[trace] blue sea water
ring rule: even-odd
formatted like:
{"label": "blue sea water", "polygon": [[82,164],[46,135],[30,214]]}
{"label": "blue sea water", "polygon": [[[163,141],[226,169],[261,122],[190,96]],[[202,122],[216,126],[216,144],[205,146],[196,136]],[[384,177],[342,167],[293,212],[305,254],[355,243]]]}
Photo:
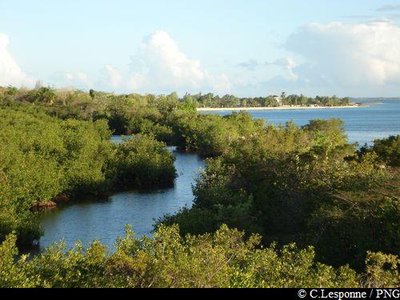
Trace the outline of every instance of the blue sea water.
{"label": "blue sea water", "polygon": [[[362,99],[356,102],[361,102],[366,105],[356,108],[313,109],[307,110],[303,109],[285,110],[248,111],[256,118],[261,119],[273,124],[284,124],[289,121],[293,121],[296,124],[301,126],[306,124],[313,119],[320,119],[339,118],[344,121],[344,125],[349,141],[353,143],[358,142],[362,147],[365,143],[370,144],[376,139],[390,136],[400,134],[400,99],[396,100],[370,101]],[[209,113],[224,115],[230,114],[230,111],[214,111]]]}

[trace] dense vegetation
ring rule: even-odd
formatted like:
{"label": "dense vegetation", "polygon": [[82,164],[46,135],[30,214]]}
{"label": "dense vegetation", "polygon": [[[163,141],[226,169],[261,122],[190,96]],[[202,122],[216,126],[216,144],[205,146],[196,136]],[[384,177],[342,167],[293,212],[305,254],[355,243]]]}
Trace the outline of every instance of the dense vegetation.
{"label": "dense vegetation", "polygon": [[[234,113],[225,117],[196,113],[197,106],[218,106],[257,105],[251,101],[237,104],[211,96],[187,95],[181,99],[175,94],[165,96],[143,95],[116,95],[98,92],[58,91],[43,87],[33,90],[9,88],[0,88],[0,240],[5,240],[0,249],[0,285],[9,286],[324,286],[395,286],[399,284],[400,215],[399,136],[375,141],[373,146],[360,148],[348,143],[341,120],[314,120],[301,128],[289,122],[284,126],[275,126],[252,118],[248,113]],[[86,250],[79,247],[64,254],[62,247],[57,246],[31,260],[14,261],[16,236],[19,243],[29,243],[40,236],[40,230],[32,208],[88,194],[100,195],[116,189],[141,188],[170,185],[175,177],[172,154],[164,148],[166,144],[176,146],[183,151],[195,151],[207,159],[207,166],[194,187],[195,200],[193,207],[161,220],[154,238],[138,241],[129,236],[119,243],[115,253],[109,255],[98,242]],[[348,99],[318,97],[314,99],[282,95],[286,105],[346,105]],[[122,144],[111,144],[111,133],[135,135]],[[250,242],[235,230],[228,230],[223,224],[244,231]]]}
{"label": "dense vegetation", "polygon": [[147,136],[138,136],[120,145],[113,145],[110,141],[111,132],[103,119],[92,122],[69,119],[65,120],[54,118],[30,108],[0,108],[0,240],[4,239],[6,234],[15,231],[21,244],[29,244],[40,236],[40,229],[33,209],[52,206],[57,202],[81,198],[89,193],[98,196],[114,189],[158,187],[173,183],[175,176],[174,160],[172,154],[165,149],[165,144]]}
{"label": "dense vegetation", "polygon": [[[148,95],[142,96],[137,94],[125,95],[118,97],[106,93],[98,92],[92,90],[88,93],[83,93],[79,91],[56,91],[46,87],[42,87],[34,90],[18,90],[12,87],[4,88],[0,88],[0,100],[14,100],[33,103],[38,102],[45,103],[51,105],[58,104],[69,105],[78,102],[87,108],[89,113],[93,108],[91,100],[95,100],[100,103],[106,98],[111,98],[127,99],[140,102],[141,105],[157,100],[169,98],[184,103],[188,106],[197,107],[217,108],[224,107],[266,107],[289,106],[345,106],[351,104],[351,99],[347,97],[325,96],[308,97],[303,95],[286,95],[284,92],[280,95],[270,95],[263,97],[239,97],[232,95],[228,95],[221,96],[210,93],[206,94],[186,94],[180,99],[176,93],[165,96],[160,96]],[[70,106],[71,110],[65,113],[72,115],[81,113]]]}
{"label": "dense vegetation", "polygon": [[382,164],[382,158],[373,151],[378,145],[385,144],[385,140],[376,142],[370,150],[365,152],[357,152],[354,145],[348,144],[339,120],[320,121],[315,119],[301,129],[290,123],[281,127],[268,126],[231,143],[229,151],[207,162],[207,167],[194,187],[195,199],[192,209],[184,209],[176,215],[165,217],[161,222],[168,224],[179,223],[182,233],[194,233],[199,234],[216,230],[222,223],[251,233],[259,233],[266,244],[275,241],[282,245],[293,241],[303,246],[315,245],[318,260],[337,266],[348,263],[357,268],[361,268],[368,251],[381,251],[398,255],[400,247],[400,233],[399,170]]}
{"label": "dense vegetation", "polygon": [[398,257],[376,253],[369,253],[366,262],[365,274],[358,274],[347,266],[336,268],[319,263],[315,259],[314,249],[310,247],[300,250],[294,243],[279,249],[274,245],[264,248],[260,246],[260,237],[254,234],[248,239],[244,239],[244,233],[223,226],[213,234],[181,237],[177,226],[169,227],[161,226],[152,238],[135,239],[133,234],[128,228],[126,236],[116,242],[116,251],[110,255],[101,243],[95,242],[86,250],[79,243],[75,248],[67,251],[62,244],[55,245],[29,261],[25,255],[17,260],[14,259],[17,252],[15,245],[15,236],[9,236],[0,246],[0,286],[5,287],[168,287],[322,287],[394,287],[400,285],[400,275],[398,265],[400,261]]}
{"label": "dense vegetation", "polygon": [[176,174],[174,164],[174,158],[166,148],[164,143],[157,141],[153,137],[135,136],[122,144],[118,147],[115,153],[112,157],[110,172],[110,178],[113,178],[114,186],[127,188],[131,187],[150,188],[155,186],[160,187],[168,186],[172,185]]}
{"label": "dense vegetation", "polygon": [[186,95],[184,99],[194,102],[199,107],[215,108],[224,107],[267,107],[290,106],[345,106],[351,104],[350,98],[340,98],[335,96],[329,97],[325,96],[307,97],[303,95],[287,95],[283,92],[280,96],[276,95],[271,95],[264,97],[257,97],[253,98],[245,97],[241,98],[231,95],[225,95],[221,97],[210,93],[208,94]]}
{"label": "dense vegetation", "polygon": [[382,162],[390,166],[395,167],[400,167],[400,135],[395,136],[391,136],[386,139],[375,140],[373,147],[369,148],[364,146],[361,150],[362,153],[374,152],[378,155]]}

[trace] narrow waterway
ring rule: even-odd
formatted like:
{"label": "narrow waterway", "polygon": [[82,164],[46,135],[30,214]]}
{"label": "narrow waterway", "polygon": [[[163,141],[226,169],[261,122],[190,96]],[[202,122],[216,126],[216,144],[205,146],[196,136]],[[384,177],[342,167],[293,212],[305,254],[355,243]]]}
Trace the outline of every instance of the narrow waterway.
{"label": "narrow waterway", "polygon": [[[41,224],[44,230],[44,234],[40,240],[41,249],[57,241],[64,240],[69,248],[78,240],[82,241],[85,246],[94,240],[99,240],[109,247],[113,245],[117,236],[123,236],[125,224],[131,224],[137,236],[150,235],[156,220],[166,214],[173,214],[183,207],[190,207],[193,201],[192,186],[204,163],[196,154],[185,154],[177,152],[172,148],[168,148],[174,153],[176,158],[175,165],[178,175],[173,188],[156,190],[149,192],[130,191],[116,194],[103,201],[84,201],[44,213],[42,217]],[[114,137],[114,141],[119,139]]]}

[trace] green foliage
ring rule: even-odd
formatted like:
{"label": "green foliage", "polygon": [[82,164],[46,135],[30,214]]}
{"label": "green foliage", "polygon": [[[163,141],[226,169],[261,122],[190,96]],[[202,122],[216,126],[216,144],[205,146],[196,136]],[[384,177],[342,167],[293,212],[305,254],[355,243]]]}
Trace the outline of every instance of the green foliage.
{"label": "green foliage", "polygon": [[307,97],[303,95],[287,95],[284,93],[279,97],[276,95],[270,95],[265,97],[245,98],[241,98],[231,95],[225,95],[221,97],[209,93],[205,94],[190,95],[191,98],[196,102],[198,107],[216,108],[223,107],[275,107],[284,105],[289,106],[343,106],[350,105],[350,99],[346,97],[344,98],[339,98],[335,96],[330,97],[324,96],[316,96],[315,98]]}
{"label": "green foliage", "polygon": [[247,113],[234,113],[226,117],[222,117],[215,115],[198,115],[186,112],[178,112],[171,117],[171,125],[176,136],[175,140],[178,147],[186,151],[197,151],[202,157],[214,157],[219,156],[227,152],[230,148],[231,144],[238,140],[250,135],[257,136],[257,132],[262,130],[264,126],[264,122],[260,120],[253,120],[251,116]]}
{"label": "green foliage", "polygon": [[178,287],[261,287],[265,288],[278,287],[332,287],[330,288],[371,286],[378,287],[392,287],[399,284],[399,257],[377,253],[369,253],[366,263],[366,272],[358,274],[347,266],[336,268],[316,262],[314,249],[310,247],[300,249],[293,243],[279,249],[275,244],[265,248],[260,245],[261,236],[253,235],[246,239],[244,233],[223,225],[214,234],[180,236],[177,226],[167,227],[161,226],[155,233],[153,238],[136,239],[129,227],[125,237],[117,240],[116,250],[109,254],[101,243],[95,242],[85,250],[79,242],[73,249],[66,250],[64,244],[57,244],[49,248],[43,253],[28,260],[24,257],[16,261],[15,236],[9,236],[0,247],[0,287],[6,287]]}
{"label": "green foliage", "polygon": [[375,139],[373,147],[370,149],[375,152],[381,160],[391,166],[398,167],[400,167],[400,135],[396,135],[398,136],[391,136],[385,139],[376,140]]}
{"label": "green foliage", "polygon": [[[32,90],[0,87],[0,240],[4,240],[0,265],[4,271],[1,283],[6,286],[30,286],[84,287],[97,286],[138,287],[205,287],[360,286],[398,286],[398,258],[400,246],[399,201],[399,136],[375,141],[373,146],[356,151],[355,145],[349,144],[340,120],[314,120],[302,128],[288,122],[285,126],[273,126],[254,119],[247,113],[234,113],[228,116],[197,114],[196,107],[308,105],[319,106],[350,105],[349,98],[288,95],[247,98],[238,98],[232,95],[218,96],[211,94],[185,95],[181,100],[175,92],[169,95],[116,95],[107,93],[58,90],[42,87]],[[117,251],[110,256],[101,244],[95,242],[88,250],[78,245],[75,249],[67,251],[61,246],[56,246],[31,261],[13,260],[15,237],[5,238],[11,232],[15,232],[19,243],[29,243],[40,236],[40,229],[32,207],[46,205],[65,196],[77,198],[87,193],[99,194],[115,189],[158,187],[171,184],[175,178],[174,157],[165,148],[166,144],[177,146],[179,150],[194,151],[207,158],[207,167],[194,186],[195,202],[191,209],[185,208],[177,214],[160,219],[154,239],[135,240],[131,234],[117,243]],[[111,133],[133,135],[130,140],[113,146],[109,141]],[[242,233],[222,227],[223,223],[244,231],[251,241],[244,241]],[[357,275],[348,267],[338,267],[347,264],[365,273]],[[275,241],[284,247],[262,247]],[[179,224],[180,228],[163,226],[161,222],[168,225]],[[179,234],[204,234],[183,237]],[[300,250],[292,242],[305,249]]]}
{"label": "green foliage", "polygon": [[40,87],[39,89],[35,90],[32,96],[32,100],[31,101],[36,102],[45,103],[43,104],[53,105],[55,100],[56,100],[57,96],[54,90],[51,89],[47,87]]}
{"label": "green foliage", "polygon": [[16,259],[18,252],[16,245],[16,239],[17,239],[15,235],[9,235],[2,243],[0,246],[0,288],[9,287],[28,288],[35,287],[39,283],[37,275],[28,276],[27,267],[27,256],[22,256],[18,259]]}
{"label": "green foliage", "polygon": [[173,183],[175,176],[174,160],[172,154],[167,151],[164,144],[149,137],[136,138],[119,146],[113,146],[110,141],[111,133],[105,120],[89,121],[82,121],[70,119],[62,120],[51,117],[28,107],[15,107],[13,108],[0,108],[0,182],[0,241],[11,231],[16,231],[19,244],[30,244],[41,235],[37,217],[31,210],[35,207],[44,207],[53,205],[62,199],[78,199],[88,194],[101,195],[112,189],[119,188],[132,188],[160,186]]}
{"label": "green foliage", "polygon": [[0,109],[0,125],[2,129],[0,133],[0,178],[0,213],[2,217],[0,223],[0,239],[4,238],[5,234],[15,230],[21,243],[28,243],[39,236],[40,232],[35,215],[30,212],[31,208],[36,205],[44,205],[62,193],[72,196],[89,192],[96,192],[105,180],[104,170],[106,161],[111,153],[110,134],[104,122],[91,123],[73,120],[61,121],[39,113],[7,109]]}
{"label": "green foliage", "polygon": [[66,151],[65,156],[61,157],[59,161],[64,167],[63,179],[66,181],[64,191],[76,195],[80,195],[89,192],[101,191],[102,186],[106,180],[105,173],[106,164],[112,154],[112,148],[109,141],[110,137],[110,133],[108,129],[105,121],[101,121],[82,123],[82,121],[72,120],[67,120],[62,123],[61,129],[63,133],[63,146]]}
{"label": "green foliage", "polygon": [[[4,99],[0,103],[9,104],[37,104],[49,114],[63,119],[72,118],[82,120],[89,120],[106,119],[112,131],[116,134],[128,135],[133,133],[152,134],[159,140],[171,145],[181,145],[183,149],[200,151],[205,156],[213,156],[220,155],[223,150],[220,141],[224,138],[235,139],[236,129],[233,120],[222,120],[218,117],[196,115],[196,107],[276,106],[285,105],[349,105],[349,98],[325,97],[308,98],[304,96],[291,95],[283,97],[272,96],[253,98],[238,98],[232,95],[226,95],[221,97],[210,94],[185,95],[180,99],[176,93],[161,96],[132,94],[124,95],[117,95],[90,90],[88,94],[80,91],[54,90],[46,87],[42,87],[34,90],[12,89],[0,90],[0,99]],[[232,131],[233,137],[226,136],[226,131]],[[207,151],[210,144],[216,148]],[[206,128],[201,128],[202,123],[207,124]]]}
{"label": "green foliage", "polygon": [[376,253],[368,252],[366,263],[367,267],[366,270],[367,273],[364,284],[368,287],[398,287],[400,284],[400,260],[398,256],[392,255],[386,255],[380,252]]}
{"label": "green foliage", "polygon": [[44,253],[34,257],[31,261],[24,266],[29,276],[39,276],[39,281],[35,287],[76,288],[80,287],[84,288],[101,286],[105,284],[107,278],[103,276],[104,269],[107,257],[107,252],[105,247],[98,242],[93,242],[89,249],[84,249],[79,242],[73,249],[67,251],[65,247],[62,243],[54,245],[47,249]]}
{"label": "green foliage", "polygon": [[310,235],[310,241],[314,243],[320,254],[320,259],[324,260],[336,265],[342,263],[344,259],[351,260],[353,265],[360,267],[365,259],[367,251],[383,251],[386,253],[392,253],[399,254],[400,244],[400,225],[398,217],[400,213],[400,202],[397,196],[400,192],[399,185],[400,179],[397,174],[379,184],[375,185],[369,188],[365,187],[360,191],[344,191],[338,192],[325,200],[323,204],[315,211],[309,221]]}
{"label": "green foliage", "polygon": [[156,140],[152,137],[148,136],[135,136],[118,146],[111,162],[111,168],[109,177],[113,179],[115,186],[126,188],[138,187],[139,188],[147,188],[157,186],[167,186],[172,184],[176,176],[176,171],[174,165],[174,156],[166,148],[165,144]]}
{"label": "green foliage", "polygon": [[[193,209],[185,209],[173,216],[167,216],[158,222],[169,224],[179,223],[182,233],[202,233],[214,230],[224,223],[248,232],[261,234],[265,243],[276,241],[283,244],[294,241],[301,245],[311,244],[316,246],[318,258],[325,262],[336,265],[350,263],[356,267],[360,267],[366,256],[367,250],[380,251],[398,254],[400,236],[398,234],[396,217],[399,213],[397,206],[397,198],[387,199],[373,192],[388,186],[390,181],[396,186],[396,176],[381,167],[377,156],[372,153],[358,158],[354,145],[349,145],[340,120],[314,120],[301,129],[290,123],[281,127],[268,126],[253,130],[228,144],[222,155],[207,162],[207,167],[198,180],[194,189],[195,199]],[[399,191],[381,191],[387,195],[399,196]]]}

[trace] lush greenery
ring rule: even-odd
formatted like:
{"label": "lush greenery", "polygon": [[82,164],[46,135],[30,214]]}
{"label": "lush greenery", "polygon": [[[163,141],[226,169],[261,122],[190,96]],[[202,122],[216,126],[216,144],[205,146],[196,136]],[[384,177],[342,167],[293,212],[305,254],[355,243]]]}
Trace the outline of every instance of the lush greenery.
{"label": "lush greenery", "polygon": [[174,158],[166,148],[164,143],[157,141],[153,137],[135,136],[122,144],[118,147],[115,153],[112,157],[110,172],[110,178],[113,178],[115,186],[124,187],[131,187],[150,188],[156,186],[160,187],[172,185],[176,175],[176,171],[174,165]]}
{"label": "lush greenery", "polygon": [[110,141],[111,132],[105,120],[98,120],[93,122],[70,119],[62,120],[51,117],[30,107],[19,108],[0,108],[0,241],[11,231],[16,231],[20,243],[29,244],[40,236],[40,229],[33,208],[49,207],[57,202],[81,198],[87,194],[100,195],[117,188],[146,188],[171,184],[175,177],[174,159],[171,153],[165,149],[165,144],[155,141],[153,137],[140,136],[120,145],[113,145]]}
{"label": "lush greenery", "polygon": [[[44,87],[32,90],[10,88],[0,88],[0,240],[5,240],[0,251],[0,279],[5,286],[252,286],[397,286],[399,277],[400,233],[400,202],[399,136],[378,140],[371,146],[360,148],[348,143],[341,120],[314,120],[302,127],[289,123],[284,126],[275,126],[252,118],[248,113],[234,113],[225,117],[196,113],[196,106],[249,106],[276,105],[277,97],[241,99],[232,96],[216,97],[212,95],[186,95],[180,99],[175,93],[168,95],[115,95],[101,92],[59,91]],[[130,236],[119,242],[115,253],[109,255],[98,242],[86,250],[79,246],[65,253],[60,245],[31,260],[14,261],[16,235],[19,243],[29,243],[41,235],[33,208],[88,194],[100,195],[114,190],[132,188],[148,188],[171,185],[175,177],[172,154],[165,148],[166,144],[177,146],[179,150],[196,152],[207,159],[207,166],[194,187],[195,200],[193,207],[160,220],[154,239],[136,240]],[[281,95],[279,99],[283,105],[348,105],[348,98],[291,96]],[[112,133],[134,135],[121,144],[112,144],[109,139]],[[246,240],[237,230],[228,230],[223,224],[245,231]]]}
{"label": "lush greenery", "polygon": [[275,241],[282,245],[293,241],[303,246],[314,245],[317,250],[317,259],[336,266],[348,263],[357,268],[361,268],[368,251],[381,251],[398,255],[400,247],[400,232],[399,171],[382,164],[381,152],[375,153],[374,150],[378,145],[387,144],[386,140],[378,141],[369,151],[357,152],[355,146],[348,144],[340,120],[315,120],[301,128],[289,123],[282,127],[267,126],[242,137],[229,144],[229,150],[216,158],[208,160],[207,167],[199,179],[194,189],[195,197],[194,206],[190,209],[184,209],[176,215],[163,218],[161,222],[168,224],[179,223],[182,233],[198,233],[212,232],[224,224],[244,230],[249,233],[259,233],[266,244]]}
{"label": "lush greenery", "polygon": [[168,95],[140,95],[136,94],[118,95],[93,91],[86,93],[80,91],[56,90],[45,87],[32,90],[10,88],[0,88],[0,104],[5,105],[31,105],[40,106],[51,115],[64,119],[71,118],[83,120],[89,120],[106,119],[110,127],[115,134],[128,134],[135,133],[154,134],[158,140],[164,141],[170,144],[175,144],[182,136],[176,130],[176,121],[181,121],[183,111],[191,117],[195,115],[196,107],[252,107],[288,105],[315,106],[334,106],[350,104],[350,98],[326,97],[318,96],[314,98],[306,97],[302,95],[290,95],[272,96],[253,98],[240,98],[230,95],[221,97],[209,94],[186,95],[180,99],[176,93]]}
{"label": "lush greenery", "polygon": [[358,274],[347,266],[336,268],[316,262],[313,247],[299,249],[294,243],[279,249],[274,245],[264,248],[260,246],[261,237],[256,235],[244,240],[244,233],[223,226],[213,234],[180,237],[178,227],[167,227],[161,226],[152,238],[135,239],[132,231],[128,228],[126,236],[116,242],[116,251],[110,255],[100,242],[95,242],[86,250],[78,243],[75,248],[67,251],[62,244],[55,245],[29,261],[25,255],[15,261],[17,250],[15,246],[15,236],[11,235],[0,245],[0,287],[166,287],[322,287],[397,287],[400,283],[399,257],[379,253],[367,253],[365,273]]}
{"label": "lush greenery", "polygon": [[386,139],[383,139],[374,141],[374,144],[372,148],[364,147],[361,150],[362,153],[374,152],[378,154],[379,158],[386,164],[390,166],[396,167],[400,167],[400,135],[395,136],[391,136]]}
{"label": "lush greenery", "polygon": [[37,237],[39,233],[36,225],[36,219],[29,210],[36,205],[41,205],[64,193],[72,195],[77,195],[83,192],[96,192],[101,190],[100,186],[104,183],[105,179],[103,171],[112,147],[108,141],[110,134],[106,123],[102,121],[92,122],[85,122],[74,120],[61,121],[40,113],[7,109],[0,109],[0,172],[1,176],[0,189],[1,204],[0,209],[0,238],[13,230],[17,231],[18,235],[24,242],[28,242]]}

